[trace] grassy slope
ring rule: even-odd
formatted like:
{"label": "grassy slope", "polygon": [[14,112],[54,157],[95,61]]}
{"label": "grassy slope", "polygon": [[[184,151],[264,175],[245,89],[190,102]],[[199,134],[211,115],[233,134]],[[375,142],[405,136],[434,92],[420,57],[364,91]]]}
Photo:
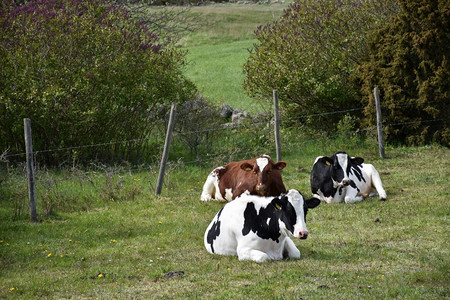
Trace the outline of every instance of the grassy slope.
{"label": "grassy slope", "polygon": [[287,4],[281,5],[239,5],[224,5],[208,6],[192,8],[191,12],[204,24],[201,29],[189,35],[181,41],[181,45],[190,51],[188,57],[190,64],[185,73],[198,87],[201,93],[212,101],[219,104],[226,103],[233,107],[252,112],[260,111],[265,108],[254,100],[246,96],[242,87],[244,76],[242,72],[242,67],[248,56],[248,49],[252,48],[255,41],[254,32],[258,25],[268,23],[279,17]]}

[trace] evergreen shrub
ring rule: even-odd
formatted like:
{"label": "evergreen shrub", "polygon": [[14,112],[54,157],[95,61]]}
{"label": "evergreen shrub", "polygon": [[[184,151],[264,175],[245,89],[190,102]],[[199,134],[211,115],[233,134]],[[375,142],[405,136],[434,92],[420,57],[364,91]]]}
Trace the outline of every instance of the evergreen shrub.
{"label": "evergreen shrub", "polygon": [[385,135],[388,141],[404,143],[408,145],[417,145],[435,142],[450,146],[450,63],[450,1],[446,0],[433,1],[429,0],[408,1],[399,0],[401,12],[380,28],[371,33],[368,40],[368,50],[365,58],[355,74],[361,89],[363,104],[365,106],[366,124],[370,126],[376,124],[373,88],[378,87],[380,91]]}

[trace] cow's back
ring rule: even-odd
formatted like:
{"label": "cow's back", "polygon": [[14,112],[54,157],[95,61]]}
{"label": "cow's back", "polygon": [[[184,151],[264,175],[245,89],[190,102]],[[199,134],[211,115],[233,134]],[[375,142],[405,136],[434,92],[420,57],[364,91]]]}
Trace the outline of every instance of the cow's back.
{"label": "cow's back", "polygon": [[[231,162],[224,167],[225,171],[221,175],[219,179],[219,187],[221,195],[227,195],[227,189],[231,189],[231,194],[235,195],[239,195],[248,190],[252,194],[256,185],[256,179],[253,175],[251,171],[246,171],[240,168],[243,162]],[[254,159],[244,161],[244,162],[253,163],[256,161]],[[232,199],[227,199],[228,201],[232,200]],[[234,199],[237,196],[233,196]]]}
{"label": "cow's back", "polygon": [[240,199],[227,203],[216,215],[209,225],[204,236],[204,243],[207,251],[214,254],[229,255],[236,255],[238,243],[242,234],[242,229],[244,222],[244,212],[247,202]]}

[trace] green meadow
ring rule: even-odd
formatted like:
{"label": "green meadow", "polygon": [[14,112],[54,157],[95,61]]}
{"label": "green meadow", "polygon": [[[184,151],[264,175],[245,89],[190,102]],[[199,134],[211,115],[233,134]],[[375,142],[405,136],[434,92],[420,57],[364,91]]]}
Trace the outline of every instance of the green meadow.
{"label": "green meadow", "polygon": [[250,50],[257,41],[253,33],[259,25],[264,25],[279,18],[287,4],[260,5],[256,4],[246,5],[232,4],[234,5],[217,5],[191,8],[190,12],[201,25],[198,30],[188,35],[180,41],[180,45],[189,51],[188,57],[189,65],[185,73],[197,86],[201,94],[213,102],[219,104],[227,103],[233,108],[253,112],[270,109],[266,103],[257,102],[246,95],[242,86],[244,78],[242,67],[248,56]]}
{"label": "green meadow", "polygon": [[[449,201],[450,149],[434,145],[416,147],[386,146],[386,159],[379,158],[375,139],[370,137],[364,140],[341,138],[312,140],[302,132],[282,129],[283,160],[288,164],[282,175],[286,187],[298,189],[306,197],[310,197],[309,174],[316,155],[329,155],[343,149],[353,156],[361,156],[380,172],[389,199],[383,202],[374,197],[355,204],[322,204],[308,212],[307,224],[310,235],[306,240],[294,240],[302,255],[299,260],[284,260],[260,264],[248,261],[239,261],[237,257],[210,255],[203,245],[203,235],[208,225],[223,203],[200,201],[201,187],[212,168],[228,162],[218,158],[205,162],[179,162],[176,157],[166,172],[162,195],[154,195],[158,169],[147,166],[87,171],[76,167],[59,170],[37,169],[36,183],[39,223],[29,223],[26,180],[22,166],[1,168],[0,179],[0,299],[450,299]],[[254,112],[260,110],[261,105],[243,95],[241,69],[248,49],[255,41],[249,32],[258,24],[270,21],[282,12],[283,5],[233,5],[194,7],[191,12],[209,20],[209,24],[180,42],[188,50],[191,63],[186,72],[209,100]],[[269,143],[265,153],[275,157],[274,145]]]}

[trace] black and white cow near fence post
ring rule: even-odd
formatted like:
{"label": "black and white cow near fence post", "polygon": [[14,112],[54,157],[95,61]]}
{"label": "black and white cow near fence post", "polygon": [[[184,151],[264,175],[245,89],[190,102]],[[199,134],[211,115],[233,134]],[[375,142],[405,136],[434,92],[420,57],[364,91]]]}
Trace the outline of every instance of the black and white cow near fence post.
{"label": "black and white cow near fence post", "polygon": [[386,193],[383,188],[380,176],[378,172],[373,165],[363,163],[364,159],[360,157],[350,157],[346,152],[338,152],[329,157],[325,156],[321,156],[317,157],[313,165],[310,176],[311,190],[314,198],[330,203],[336,203],[340,202],[351,203],[361,201],[366,197],[375,195],[374,188],[378,193],[381,201],[388,199]]}
{"label": "black and white cow near fence post", "polygon": [[308,235],[305,219],[307,211],[319,205],[321,200],[315,199],[304,200],[303,196],[296,190],[289,190],[287,194],[274,197],[263,197],[244,193],[233,201],[226,204],[215,216],[204,234],[204,245],[209,253],[224,255],[237,255],[240,260],[251,260],[257,262],[262,262],[270,260],[280,260],[285,256],[295,259],[300,258],[300,252],[289,236],[301,239],[306,239]]}

